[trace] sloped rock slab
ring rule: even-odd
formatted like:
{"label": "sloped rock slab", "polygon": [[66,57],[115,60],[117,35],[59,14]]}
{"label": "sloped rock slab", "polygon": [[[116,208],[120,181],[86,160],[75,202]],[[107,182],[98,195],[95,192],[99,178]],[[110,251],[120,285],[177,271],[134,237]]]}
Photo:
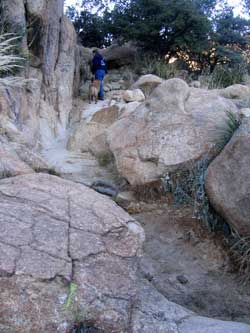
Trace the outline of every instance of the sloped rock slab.
{"label": "sloped rock slab", "polygon": [[[62,333],[68,331],[70,319],[75,321],[76,311],[82,320],[86,319],[86,313],[91,313],[91,317],[109,332],[116,331],[122,332],[128,325],[128,309],[132,300],[136,295],[135,273],[137,268],[136,257],[140,251],[144,236],[142,228],[126,213],[109,199],[84,186],[63,180],[57,177],[43,174],[30,174],[0,181],[0,314],[0,332],[23,332],[27,333],[58,332]],[[77,285],[77,291],[72,300],[73,308],[64,309],[69,291],[69,286],[72,281]]]}
{"label": "sloped rock slab", "polygon": [[250,118],[244,118],[241,126],[235,133],[232,138],[220,154],[210,165],[207,171],[206,180],[206,190],[210,201],[213,206],[220,215],[243,236],[250,236],[250,167]]}

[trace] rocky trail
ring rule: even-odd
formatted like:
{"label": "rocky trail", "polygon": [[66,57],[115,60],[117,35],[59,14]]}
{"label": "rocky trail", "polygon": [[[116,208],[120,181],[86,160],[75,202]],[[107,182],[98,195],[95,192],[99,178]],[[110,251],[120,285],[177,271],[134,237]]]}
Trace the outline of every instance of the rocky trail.
{"label": "rocky trail", "polygon": [[141,274],[161,293],[168,299],[189,309],[201,315],[224,320],[240,321],[250,323],[250,290],[249,283],[244,283],[244,280],[235,272],[233,264],[229,260],[230,256],[227,248],[224,245],[223,234],[217,235],[208,232],[206,228],[202,226],[200,221],[192,217],[192,210],[188,209],[179,209],[165,205],[161,207],[150,212],[141,213],[134,216],[141,224],[145,230],[146,238],[144,246],[144,254],[140,261]]}
{"label": "rocky trail", "polygon": [[[193,215],[190,207],[182,206],[177,209],[165,196],[158,200],[136,200],[136,191],[149,195],[160,190],[159,179],[189,183],[189,178],[182,178],[182,172],[188,172],[195,190],[202,180],[202,193],[233,231],[238,230],[242,236],[250,235],[250,133],[250,85],[236,84],[223,89],[208,89],[199,82],[192,84],[181,75],[170,79],[164,79],[144,71],[138,75],[134,67],[138,48],[129,43],[121,46],[114,44],[102,51],[109,67],[104,86],[106,100],[90,105],[86,102],[91,76],[90,65],[94,50],[79,45],[73,24],[64,14],[64,0],[32,0],[4,1],[4,13],[12,27],[18,25],[23,32],[20,42],[23,54],[30,54],[22,74],[27,79],[22,87],[0,85],[0,333],[227,333],[250,333],[250,285],[242,281],[229,258],[229,248],[224,245],[224,235],[209,233]],[[223,130],[233,118],[234,133],[223,139],[223,150],[218,153],[219,130]],[[206,167],[208,177],[193,165],[197,161],[203,165],[208,155],[213,161]],[[239,243],[250,271],[249,247],[244,253],[245,244]]]}
{"label": "rocky trail", "polygon": [[[51,141],[51,145],[42,150],[41,154],[52,169],[62,177],[70,180],[90,186],[94,181],[101,180],[105,180],[114,183],[116,180],[116,174],[110,170],[101,166],[96,157],[88,151],[83,153],[68,150],[66,146],[73,128],[69,128],[63,133],[64,137]],[[75,109],[72,113],[79,115],[82,120],[86,121],[99,110],[108,106],[108,100],[104,101],[100,101],[96,104],[89,104],[81,100],[75,102]]]}
{"label": "rocky trail", "polygon": [[[145,279],[161,294],[171,301],[181,305],[201,315],[224,320],[229,320],[250,323],[250,288],[249,283],[243,283],[239,276],[234,271],[233,265],[230,261],[228,250],[223,245],[223,235],[210,234],[198,219],[193,218],[191,208],[178,209],[166,202],[165,203],[142,203],[142,212],[132,215],[143,226],[146,238],[143,249],[143,254],[140,260],[140,275]],[[116,172],[100,166],[97,159],[90,153],[79,153],[67,150],[67,141],[70,135],[71,129],[68,129],[67,134],[63,140],[55,142],[51,148],[42,152],[47,161],[62,177],[88,186],[97,180],[108,181],[116,186]],[[108,100],[91,105],[80,102],[75,104],[82,109],[73,113],[80,113],[80,118],[86,121],[100,110],[108,106]],[[134,202],[131,204],[140,206],[140,202]]]}

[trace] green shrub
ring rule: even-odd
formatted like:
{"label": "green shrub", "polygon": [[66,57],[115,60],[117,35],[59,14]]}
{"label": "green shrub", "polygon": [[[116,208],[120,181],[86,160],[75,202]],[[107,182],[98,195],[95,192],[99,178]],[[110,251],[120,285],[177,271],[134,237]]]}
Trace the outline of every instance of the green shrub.
{"label": "green shrub", "polygon": [[105,167],[114,162],[114,157],[112,153],[110,152],[102,152],[104,153],[99,153],[97,157],[98,162],[101,167]]}
{"label": "green shrub", "polygon": [[169,79],[174,77],[178,75],[179,70],[175,64],[176,63],[170,64],[169,64],[163,59],[165,58],[160,58],[154,55],[147,55],[143,58],[139,57],[136,58],[134,68],[135,73],[139,75],[149,74],[153,74],[158,76],[162,78],[163,79]]}
{"label": "green shrub", "polygon": [[224,125],[216,128],[216,132],[215,135],[217,138],[217,142],[216,146],[220,152],[230,140],[234,133],[239,127],[241,124],[241,120],[238,114],[231,112],[233,111],[228,110],[227,112],[226,110],[226,117]]}
{"label": "green shrub", "polygon": [[213,71],[212,73],[209,73],[208,69],[203,70],[201,78],[201,84],[203,87],[207,87],[209,89],[215,89],[224,88],[231,85],[235,84],[239,84],[244,82],[244,77],[249,74],[249,69],[247,63],[242,62],[242,63],[233,66],[225,65],[217,65]]}
{"label": "green shrub", "polygon": [[205,191],[205,174],[210,161],[210,158],[205,158],[192,164],[189,168],[176,172],[168,174],[162,178],[163,183],[165,187],[165,191],[172,193],[174,201],[174,205],[178,207],[182,205],[190,205],[193,209],[193,213],[194,217],[202,221],[210,230],[214,230],[221,229],[223,225],[224,221],[217,215],[211,206],[208,199],[207,195]]}

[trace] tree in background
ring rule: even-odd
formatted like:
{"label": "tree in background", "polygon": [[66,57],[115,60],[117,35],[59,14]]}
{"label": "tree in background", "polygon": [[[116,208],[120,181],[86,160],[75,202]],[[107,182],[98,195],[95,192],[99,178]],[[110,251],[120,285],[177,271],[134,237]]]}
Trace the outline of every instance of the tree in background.
{"label": "tree in background", "polygon": [[109,44],[106,37],[107,33],[105,29],[105,25],[102,17],[87,10],[81,11],[79,14],[73,6],[68,7],[66,14],[73,22],[75,29],[77,33],[79,42],[83,45],[89,47],[96,47],[100,48],[104,46],[108,46]]}
{"label": "tree in background", "polygon": [[250,0],[244,0],[244,4],[246,11],[248,14],[249,16],[250,12]]}
{"label": "tree in background", "polygon": [[215,18],[214,23],[214,31],[212,35],[212,39],[214,52],[213,53],[213,57],[211,57],[211,65],[213,69],[217,63],[229,63],[233,66],[240,63],[244,62],[244,53],[247,49],[250,40],[249,36],[250,30],[250,21],[246,19],[242,18],[238,16],[234,18],[233,9],[226,5],[218,13]]}
{"label": "tree in background", "polygon": [[[184,60],[189,66],[194,63],[200,68],[208,66],[212,71],[217,64],[227,63],[232,65],[243,60],[243,56],[249,42],[249,20],[239,17],[234,17],[232,8],[227,5],[225,0],[101,0],[82,0],[83,10],[78,14],[73,7],[68,8],[67,14],[74,23],[80,41],[84,46],[93,47],[104,47],[109,45],[114,39],[122,44],[128,41],[133,41],[144,50],[159,56],[175,57]],[[215,9],[219,1],[222,9]],[[249,0],[245,0],[246,9],[249,5]]]}

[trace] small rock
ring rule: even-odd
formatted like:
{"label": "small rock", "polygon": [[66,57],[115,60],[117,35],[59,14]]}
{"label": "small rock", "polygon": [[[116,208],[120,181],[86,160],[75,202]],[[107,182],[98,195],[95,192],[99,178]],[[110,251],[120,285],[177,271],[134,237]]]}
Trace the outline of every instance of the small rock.
{"label": "small rock", "polygon": [[187,284],[189,281],[186,277],[185,275],[179,275],[175,278],[182,284]]}
{"label": "small rock", "polygon": [[196,88],[200,88],[201,86],[201,85],[200,81],[196,80],[194,82],[193,80],[190,84],[190,87]]}
{"label": "small rock", "polygon": [[132,90],[128,90],[124,91],[123,96],[124,101],[127,102],[133,102],[138,101],[136,102],[141,102],[145,100],[145,97],[143,93],[140,89],[136,89]]}
{"label": "small rock", "polygon": [[119,192],[116,198],[116,203],[122,207],[122,208],[127,209],[131,203],[131,202],[135,202],[135,198],[132,192],[130,191]]}

